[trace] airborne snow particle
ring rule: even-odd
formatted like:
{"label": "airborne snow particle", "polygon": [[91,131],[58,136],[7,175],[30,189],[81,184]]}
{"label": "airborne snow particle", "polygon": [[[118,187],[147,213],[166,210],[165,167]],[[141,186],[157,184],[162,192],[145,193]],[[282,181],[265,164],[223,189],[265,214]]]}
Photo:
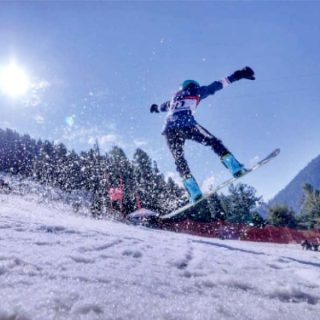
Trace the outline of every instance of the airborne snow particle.
{"label": "airborne snow particle", "polygon": [[67,116],[65,119],[65,121],[69,127],[72,127],[74,124],[74,116]]}

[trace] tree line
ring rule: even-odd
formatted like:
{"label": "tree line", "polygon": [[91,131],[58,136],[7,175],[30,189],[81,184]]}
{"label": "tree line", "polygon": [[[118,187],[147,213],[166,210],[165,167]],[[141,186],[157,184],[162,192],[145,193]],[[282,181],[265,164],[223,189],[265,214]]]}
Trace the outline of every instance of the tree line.
{"label": "tree line", "polygon": [[269,209],[269,213],[268,218],[272,225],[281,227],[286,226],[291,228],[308,229],[316,228],[320,228],[320,191],[315,188],[310,184],[306,183],[303,187],[303,193],[304,193],[302,201],[300,208],[300,212],[297,213],[292,209],[285,205],[279,204],[275,205]]}
{"label": "tree line", "polygon": [[138,204],[151,210],[161,213],[172,211],[180,205],[181,201],[187,201],[184,191],[170,177],[167,181],[159,170],[156,162],[152,161],[146,152],[139,148],[135,152],[132,160],[129,160],[124,151],[115,145],[110,152],[102,154],[97,143],[90,150],[81,152],[69,151],[63,143],[58,144],[45,140],[36,140],[27,135],[21,135],[10,129],[0,130],[0,171],[7,172],[14,175],[19,174],[24,177],[30,177],[41,183],[55,187],[67,192],[74,190],[83,190],[89,192],[92,198],[91,209],[93,214],[100,214],[112,207],[112,200],[108,195],[109,189],[116,188],[122,185],[121,211],[125,215],[137,209]]}
{"label": "tree line", "polygon": [[294,210],[283,204],[276,204],[268,208],[266,218],[263,218],[258,211],[259,206],[263,204],[262,197],[257,196],[256,190],[252,187],[245,184],[239,183],[239,184],[229,186],[228,195],[221,194],[219,195],[215,194],[209,199],[208,203],[204,203],[202,207],[200,205],[196,211],[195,216],[201,212],[205,218],[208,210],[212,219],[218,219],[233,223],[249,224],[253,226],[262,227],[268,225],[272,225],[276,227],[286,227],[298,229],[305,229],[320,228],[320,190],[315,189],[312,185],[306,183],[303,187],[304,194],[300,212],[296,213]]}
{"label": "tree line", "polygon": [[[124,151],[116,146],[106,153],[102,154],[97,143],[88,151],[78,153],[74,151],[69,151],[63,143],[58,144],[45,140],[36,140],[27,135],[21,135],[14,131],[9,129],[4,130],[0,129],[0,171],[9,172],[14,175],[19,174],[25,177],[30,177],[41,183],[55,187],[67,192],[74,190],[83,190],[91,193],[91,210],[94,215],[99,215],[113,208],[125,215],[141,207],[163,214],[170,212],[188,203],[188,197],[186,191],[178,186],[171,177],[166,180],[157,165],[143,149],[139,148],[134,152],[132,160],[128,159]],[[260,199],[252,187],[240,184],[241,185],[230,187],[228,196],[222,195],[214,195],[204,209],[215,219],[225,219],[231,222],[239,223],[256,222],[262,220],[254,210]],[[120,206],[118,201],[114,202],[109,192],[113,188],[121,188],[122,196]]]}
{"label": "tree line", "polygon": [[[188,197],[185,191],[176,184],[172,178],[166,180],[157,165],[143,149],[139,148],[134,152],[132,160],[128,159],[124,151],[116,146],[102,155],[97,142],[90,150],[81,152],[69,151],[63,143],[58,144],[45,140],[36,140],[27,135],[21,135],[10,129],[0,130],[0,171],[8,172],[14,175],[19,174],[25,177],[32,178],[40,183],[52,186],[68,192],[75,190],[83,190],[91,194],[91,210],[94,215],[99,215],[109,211],[113,208],[125,215],[141,207],[163,214],[174,210],[188,202]],[[241,183],[229,187],[228,194],[214,194],[209,200],[197,208],[197,214],[203,212],[208,220],[219,219],[234,223],[243,223],[258,226],[269,224],[276,226],[286,226],[294,228],[307,228],[320,227],[320,191],[307,184],[304,188],[304,196],[300,214],[283,205],[276,205],[270,208],[266,219],[262,218],[257,209],[262,200],[253,187]],[[110,197],[109,191],[115,188],[121,188],[122,196],[121,206]]]}

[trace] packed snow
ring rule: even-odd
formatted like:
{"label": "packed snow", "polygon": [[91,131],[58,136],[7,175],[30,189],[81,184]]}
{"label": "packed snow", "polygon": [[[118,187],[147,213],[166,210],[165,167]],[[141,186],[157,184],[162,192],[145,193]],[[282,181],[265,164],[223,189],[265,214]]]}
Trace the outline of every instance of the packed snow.
{"label": "packed snow", "polygon": [[69,205],[60,201],[38,202],[34,194],[0,194],[0,320],[63,319],[153,319],[178,320],[195,319],[202,320],[217,319],[221,320],[234,319],[271,320],[320,319],[320,252],[302,251],[300,245],[283,245],[212,239],[132,226],[105,220],[95,220],[74,211]]}

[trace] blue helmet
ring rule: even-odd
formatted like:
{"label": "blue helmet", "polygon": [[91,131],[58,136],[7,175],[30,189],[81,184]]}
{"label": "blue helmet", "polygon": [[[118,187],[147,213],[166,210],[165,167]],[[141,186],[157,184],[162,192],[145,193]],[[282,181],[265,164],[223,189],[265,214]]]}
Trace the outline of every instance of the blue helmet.
{"label": "blue helmet", "polygon": [[193,80],[185,80],[181,85],[181,89],[185,90],[186,89],[193,86],[194,87],[200,87],[200,85],[197,81]]}

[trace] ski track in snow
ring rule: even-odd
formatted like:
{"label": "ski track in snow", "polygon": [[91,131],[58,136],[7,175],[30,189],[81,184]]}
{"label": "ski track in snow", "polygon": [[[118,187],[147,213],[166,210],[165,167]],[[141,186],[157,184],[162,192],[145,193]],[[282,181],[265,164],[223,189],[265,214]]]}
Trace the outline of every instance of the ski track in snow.
{"label": "ski track in snow", "polygon": [[221,320],[234,319],[271,320],[320,319],[320,252],[302,251],[299,245],[280,245],[212,239],[124,225],[116,222],[97,220],[75,215],[68,206],[57,203],[55,207],[37,203],[17,195],[0,195],[0,320],[63,319],[153,319],[176,320],[197,319],[202,320],[217,319]]}

